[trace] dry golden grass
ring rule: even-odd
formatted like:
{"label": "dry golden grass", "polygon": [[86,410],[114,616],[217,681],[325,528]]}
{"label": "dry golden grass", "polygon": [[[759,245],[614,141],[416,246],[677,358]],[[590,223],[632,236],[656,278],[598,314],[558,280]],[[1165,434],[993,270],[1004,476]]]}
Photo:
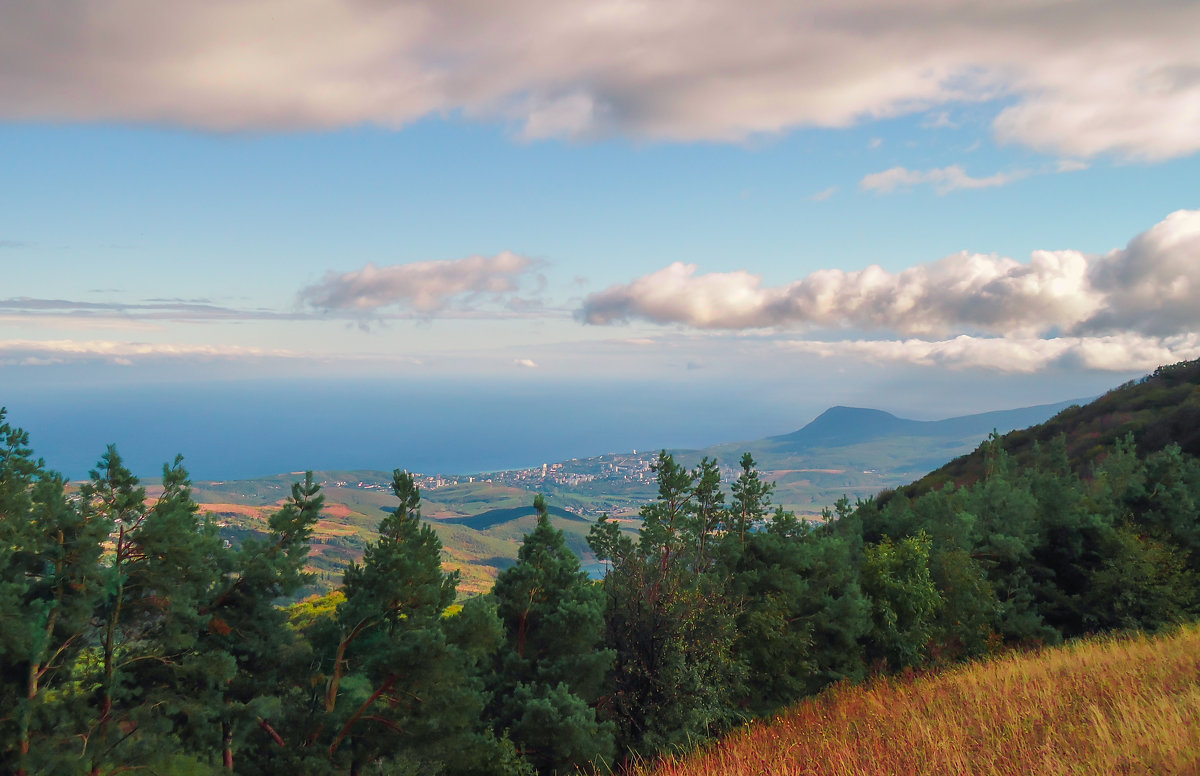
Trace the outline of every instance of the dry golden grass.
{"label": "dry golden grass", "polygon": [[951,774],[1054,776],[1069,774],[1200,774],[1200,628],[1192,626],[1164,638],[1107,638],[1034,653],[1007,656],[924,677],[878,681],[862,687],[840,687],[802,703],[771,721],[750,725],[697,753],[667,759],[638,771],[643,776],[762,776],[847,776]]}

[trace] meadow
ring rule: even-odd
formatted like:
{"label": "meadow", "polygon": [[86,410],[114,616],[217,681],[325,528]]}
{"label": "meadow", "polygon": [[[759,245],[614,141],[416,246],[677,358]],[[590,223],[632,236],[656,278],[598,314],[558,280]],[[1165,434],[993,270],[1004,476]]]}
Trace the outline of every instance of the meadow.
{"label": "meadow", "polygon": [[692,754],[672,756],[636,770],[637,776],[927,776],[968,773],[983,776],[1097,774],[1194,774],[1200,772],[1200,627],[1190,625],[1167,637],[1119,636],[1091,639],[1037,652],[1011,652],[939,673],[882,678],[860,686],[839,685],[769,720],[754,723]]}

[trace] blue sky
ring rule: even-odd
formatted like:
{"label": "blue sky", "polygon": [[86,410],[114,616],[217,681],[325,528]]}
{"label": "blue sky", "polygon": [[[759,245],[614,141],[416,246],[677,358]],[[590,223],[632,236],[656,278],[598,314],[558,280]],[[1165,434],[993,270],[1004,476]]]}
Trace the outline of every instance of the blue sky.
{"label": "blue sky", "polygon": [[570,3],[256,1],[233,4],[128,0],[97,9],[0,1],[0,382],[15,388],[298,377],[504,382],[646,380],[719,386],[758,383],[807,412],[835,403],[868,404],[926,417],[1086,396],[1168,361],[1200,356],[1200,11],[1195,3],[1034,2],[990,5],[938,0],[805,4],[611,0]]}

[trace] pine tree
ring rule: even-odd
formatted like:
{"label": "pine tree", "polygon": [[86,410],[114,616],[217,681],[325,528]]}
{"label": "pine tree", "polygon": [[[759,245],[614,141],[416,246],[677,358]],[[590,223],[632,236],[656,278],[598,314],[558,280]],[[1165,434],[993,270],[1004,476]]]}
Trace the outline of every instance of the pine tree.
{"label": "pine tree", "polygon": [[480,720],[485,698],[478,666],[494,652],[500,631],[493,609],[472,602],[455,618],[446,618],[446,610],[455,599],[458,572],[445,572],[441,566],[441,543],[432,527],[421,521],[419,488],[410,474],[396,469],[392,487],[399,500],[398,508],[381,522],[379,540],[367,546],[362,564],[352,564],[344,574],[344,598],[327,633],[313,635],[321,651],[326,678],[304,739],[305,746],[318,751],[337,770],[359,775],[368,763],[388,761],[418,770],[443,769],[451,773],[472,773],[493,757],[504,757],[505,744],[484,731]]}
{"label": "pine tree", "polygon": [[505,647],[499,655],[495,692],[497,700],[496,725],[498,731],[508,730],[513,741],[541,774],[570,773],[586,763],[611,762],[614,753],[613,725],[597,721],[595,709],[613,653],[601,648],[604,623],[604,592],[581,571],[578,557],[566,545],[563,532],[552,527],[544,498],[540,494],[533,500],[538,519],[534,530],[525,537],[515,565],[500,573],[492,593],[505,634]]}
{"label": "pine tree", "polygon": [[741,474],[731,487],[732,500],[730,510],[731,520],[730,533],[736,534],[739,543],[744,545],[747,533],[755,528],[766,518],[770,505],[770,496],[774,488],[774,483],[767,483],[762,480],[751,453],[745,452],[740,460]]}
{"label": "pine tree", "polygon": [[[222,580],[201,610],[203,626],[201,649],[212,660],[233,660],[237,671],[223,688],[215,745],[226,770],[234,770],[235,749],[244,749],[246,757],[237,764],[238,773],[277,772],[273,758],[289,746],[274,725],[289,716],[289,702],[299,702],[300,692],[294,692],[294,678],[308,666],[307,645],[287,626],[286,615],[276,604],[282,599],[296,593],[309,578],[304,571],[313,527],[320,517],[324,499],[310,470],[302,482],[293,483],[288,501],[269,518],[267,536],[247,539],[223,562]],[[293,735],[290,744],[294,749],[298,738]]]}
{"label": "pine tree", "polygon": [[63,479],[33,458],[27,433],[6,423],[4,409],[0,407],[0,710],[0,770],[17,774],[78,771],[78,750],[74,736],[85,731],[87,713],[84,700],[72,683],[72,668],[87,643],[93,613],[103,596],[101,556],[109,525],[102,519],[81,513],[66,497]]}
{"label": "pine tree", "polygon": [[601,520],[589,535],[589,543],[598,558],[612,562],[604,581],[606,600],[605,644],[616,654],[604,706],[617,726],[619,751],[649,756],[690,740],[699,740],[722,730],[737,719],[732,696],[740,681],[740,669],[732,654],[735,613],[713,579],[697,572],[696,477],[663,451],[653,468],[659,484],[659,499],[642,507],[643,526],[636,546],[619,535],[611,521]]}

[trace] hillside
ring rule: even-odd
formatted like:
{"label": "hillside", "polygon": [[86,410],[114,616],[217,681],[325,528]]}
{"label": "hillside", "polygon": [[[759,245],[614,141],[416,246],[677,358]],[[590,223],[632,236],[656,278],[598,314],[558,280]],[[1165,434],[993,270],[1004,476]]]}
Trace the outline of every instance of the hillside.
{"label": "hillside", "polygon": [[954,417],[935,421],[905,419],[877,409],[834,406],[795,432],[763,439],[724,444],[698,451],[676,451],[677,457],[692,465],[703,456],[714,457],[730,468],[744,452],[751,452],[766,479],[776,482],[774,501],[800,513],[815,514],[845,494],[851,499],[864,498],[911,482],[960,455],[975,449],[993,430],[1003,433],[1044,421],[1075,403],[1067,401],[1058,403]]}
{"label": "hillside", "polygon": [[[1184,453],[1200,456],[1200,359],[1161,367],[1144,378],[1124,384],[1085,405],[1068,407],[1043,423],[1003,434],[1000,445],[1021,464],[1031,463],[1036,445],[1045,445],[1061,435],[1065,438],[1068,456],[1075,469],[1085,474],[1117,440],[1130,434],[1142,455],[1162,449],[1172,443],[1178,444]],[[984,470],[984,451],[977,449],[946,464],[899,491],[907,496],[914,496],[950,483],[964,484],[976,481]]]}
{"label": "hillside", "polygon": [[677,756],[638,771],[639,776],[882,776],[890,774],[1016,776],[1035,774],[1195,774],[1200,768],[1200,627],[1190,626],[1174,635],[1157,638],[1109,638],[971,664],[928,677],[882,680],[863,686],[843,686],[801,703],[770,721],[754,724],[690,756]]}

